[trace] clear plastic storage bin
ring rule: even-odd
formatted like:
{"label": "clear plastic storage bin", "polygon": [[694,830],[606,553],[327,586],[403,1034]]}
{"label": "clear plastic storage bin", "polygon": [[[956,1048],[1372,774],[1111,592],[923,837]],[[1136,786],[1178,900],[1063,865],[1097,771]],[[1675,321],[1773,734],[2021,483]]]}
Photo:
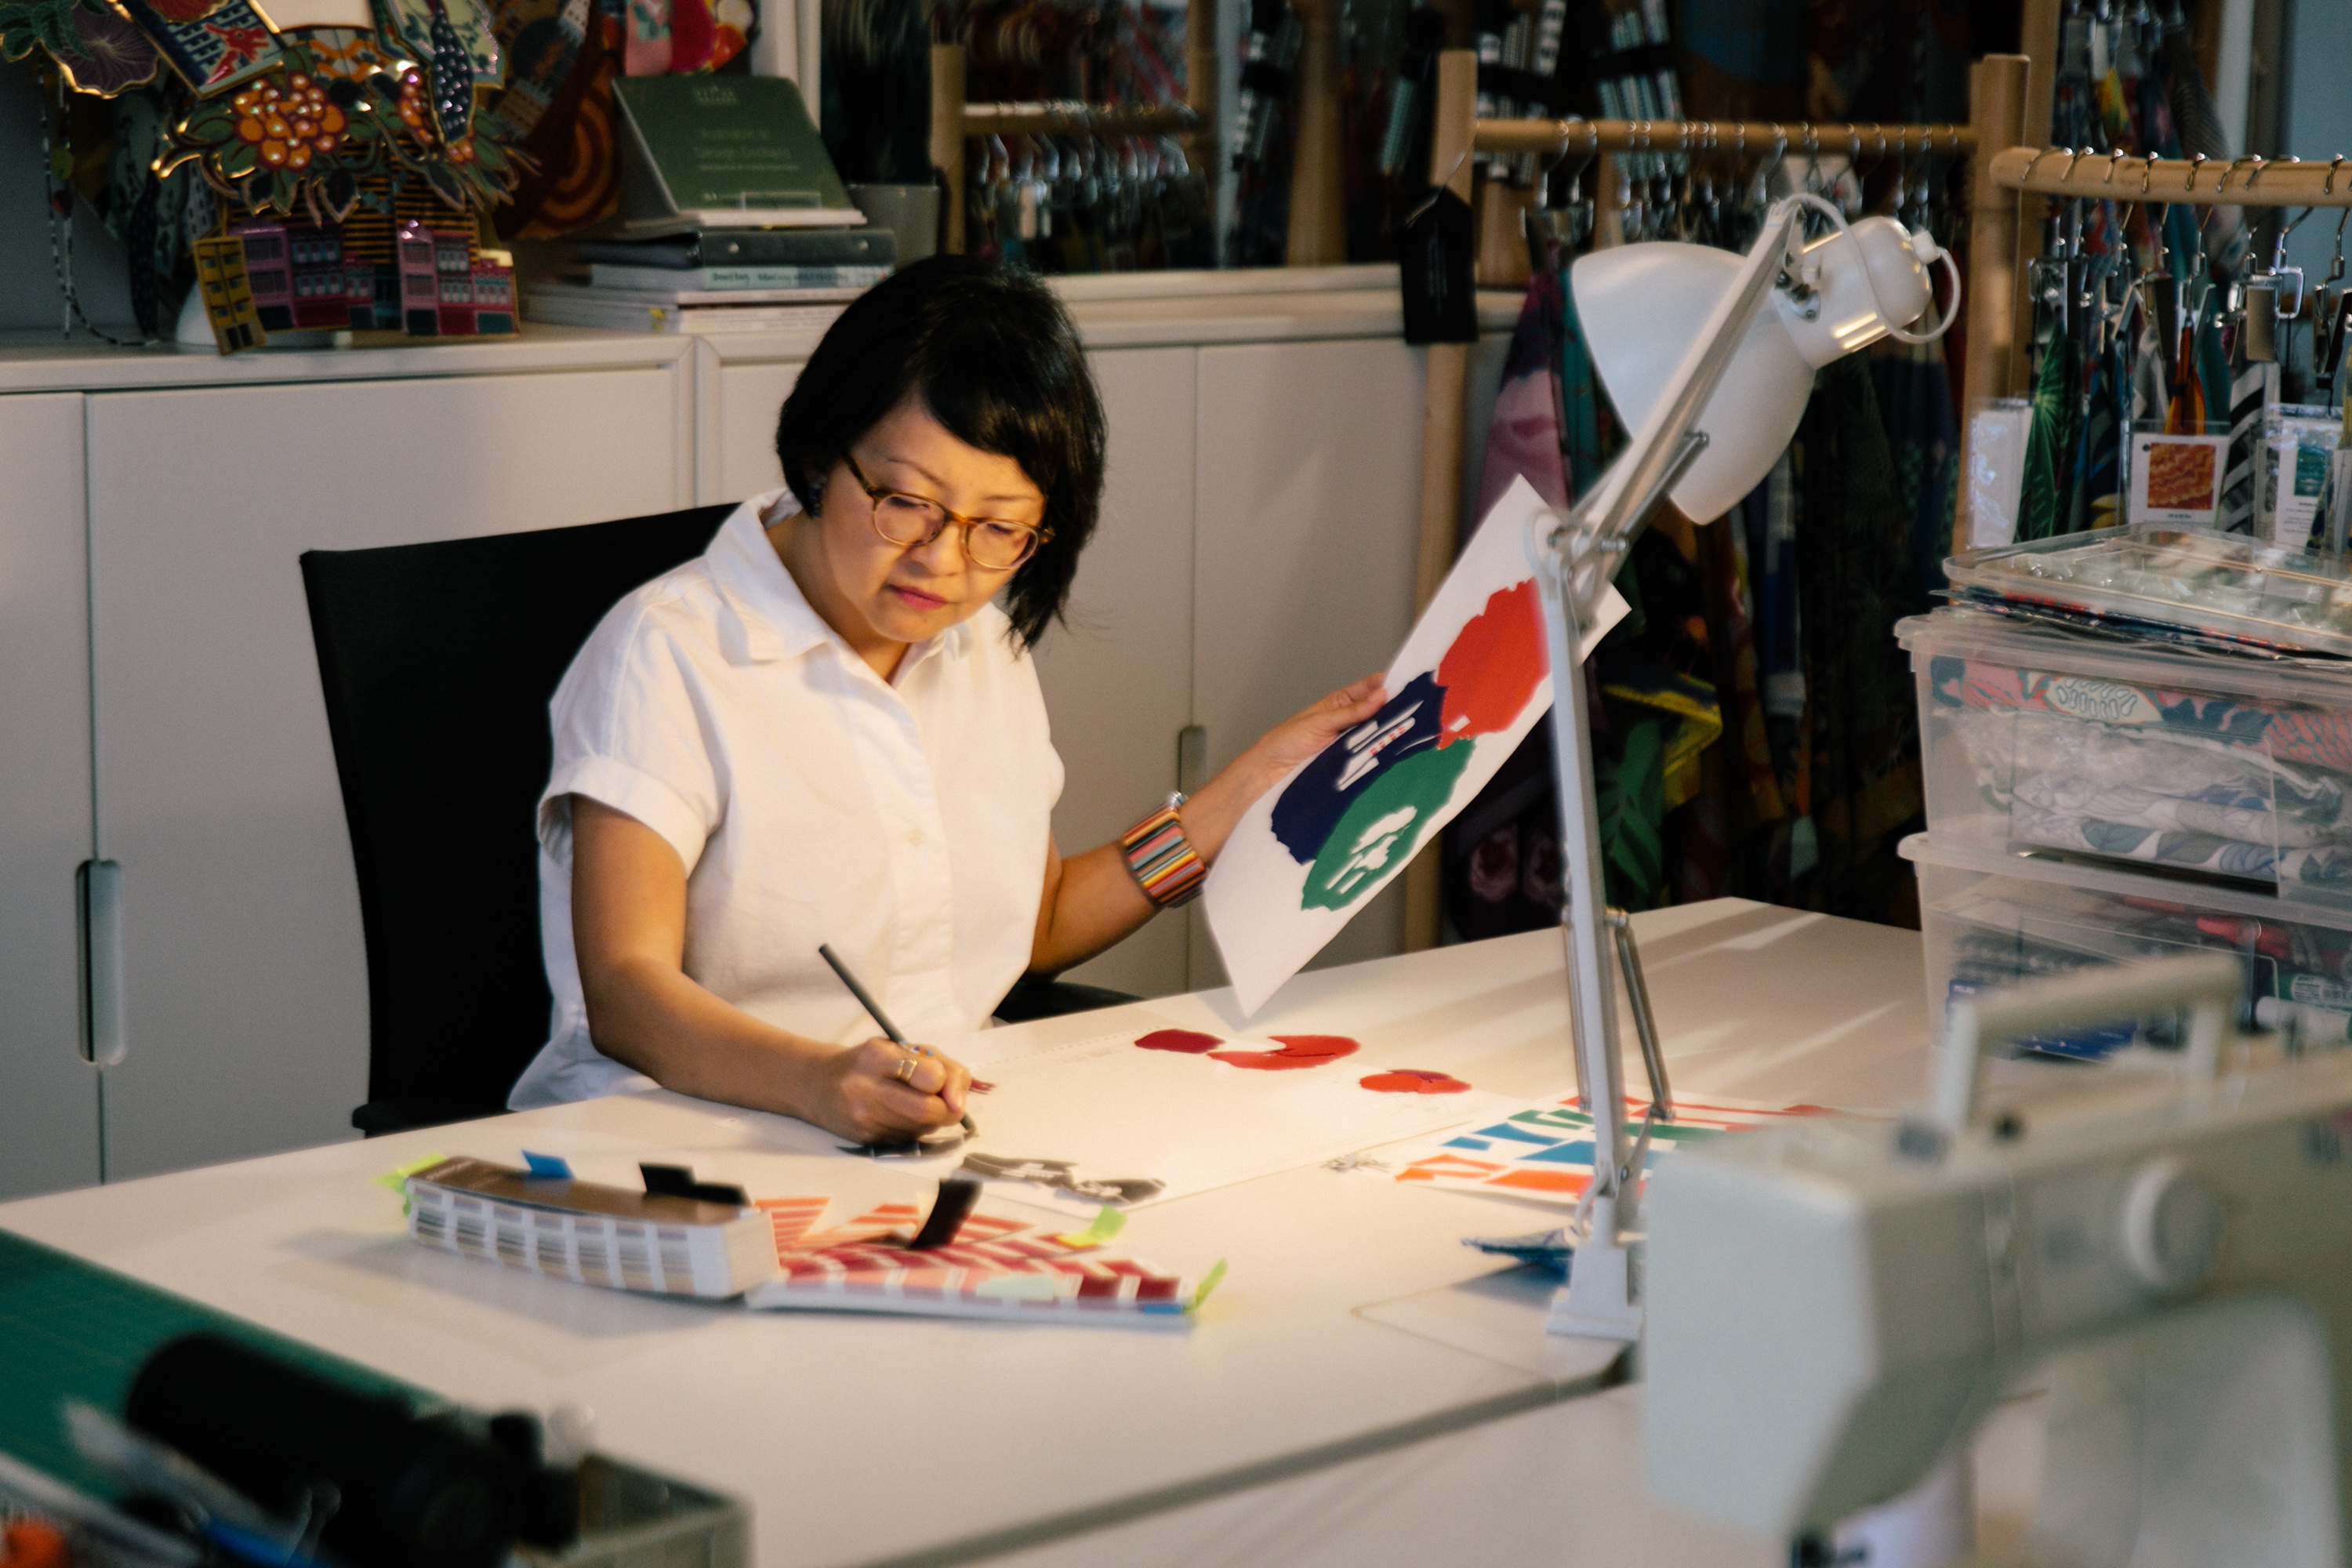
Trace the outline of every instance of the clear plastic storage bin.
{"label": "clear plastic storage bin", "polygon": [[[2146,963],[2202,950],[2232,952],[2243,959],[2248,980],[2246,1024],[2263,1029],[2294,1029],[2302,1043],[2315,1047],[2345,1044],[2352,1026],[2352,912],[2183,879],[2011,851],[1997,843],[1958,843],[1933,832],[1911,836],[1899,847],[1917,870],[1929,1016],[1939,1030],[1949,1004],[1989,990],[2105,964]],[[2122,1019],[2023,1043],[2029,1053],[2095,1060],[2127,1044],[2170,1045],[2162,1023]]]}
{"label": "clear plastic storage bin", "polygon": [[2352,908],[2352,668],[2202,654],[2037,626],[1982,611],[1954,607],[1898,622],[1895,635],[1913,660],[1920,720],[1927,826],[1937,838],[2045,851],[2196,877],[2219,885],[2265,888],[2280,897]]}

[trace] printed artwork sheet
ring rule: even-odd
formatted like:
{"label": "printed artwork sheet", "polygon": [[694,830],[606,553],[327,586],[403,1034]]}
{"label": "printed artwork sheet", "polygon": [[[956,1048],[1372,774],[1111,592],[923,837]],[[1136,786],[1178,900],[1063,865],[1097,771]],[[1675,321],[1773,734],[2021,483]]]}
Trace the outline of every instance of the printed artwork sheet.
{"label": "printed artwork sheet", "polygon": [[[1294,771],[1246,812],[1208,875],[1203,897],[1209,923],[1245,1016],[1255,1012],[1407,864],[1421,846],[1474,798],[1550,706],[1550,689],[1542,605],[1528,546],[1531,524],[1549,508],[1521,477],[1488,513],[1387,671],[1388,700],[1379,712]],[[1612,587],[1586,631],[1587,649],[1626,611]]]}
{"label": "printed artwork sheet", "polygon": [[[1530,1106],[1347,1162],[1350,1169],[1388,1176],[1397,1182],[1575,1205],[1592,1178],[1594,1146],[1593,1120],[1572,1098]],[[1791,1117],[1827,1114],[1823,1107],[1779,1105],[1719,1097],[1688,1099],[1673,1095],[1675,1121],[1654,1123],[1644,1170],[1685,1146]],[[1637,1138],[1649,1100],[1627,1096],[1628,1142]]]}
{"label": "printed artwork sheet", "polygon": [[1100,1204],[1129,1208],[1328,1159],[1336,1154],[1503,1112],[1512,1102],[1396,1047],[1371,1056],[1351,1037],[1303,1034],[1258,1037],[1173,1027],[1146,1018],[1124,1031],[983,1066],[991,1089],[971,1102],[980,1134],[961,1146],[957,1173],[993,1182],[1027,1184],[1055,1206],[1088,1213]]}

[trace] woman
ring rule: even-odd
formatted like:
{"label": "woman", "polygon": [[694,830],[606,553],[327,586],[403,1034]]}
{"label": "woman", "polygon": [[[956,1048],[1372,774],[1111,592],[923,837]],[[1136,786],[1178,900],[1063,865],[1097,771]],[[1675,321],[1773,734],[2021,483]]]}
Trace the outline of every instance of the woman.
{"label": "woman", "polygon": [[1080,963],[1191,895],[1244,809],[1277,779],[1381,705],[1377,676],[1334,694],[1273,730],[1189,801],[1176,796],[1118,841],[1064,858],[1048,820],[1063,783],[1029,651],[1059,613],[1098,510],[1105,451],[1104,418],[1071,323],[1040,281],[958,257],[907,267],[848,308],[825,335],[782,408],[776,442],[787,489],[744,503],[701,557],[632,593],[610,612],[580,651],[553,700],[554,766],[541,807],[542,927],[554,1006],[551,1037],[509,1099],[519,1108],[651,1086],[793,1115],[859,1142],[916,1135],[962,1116],[970,1073],[936,1049],[888,1043],[816,952],[827,942],[914,1039],[978,1029],[1017,980]]}

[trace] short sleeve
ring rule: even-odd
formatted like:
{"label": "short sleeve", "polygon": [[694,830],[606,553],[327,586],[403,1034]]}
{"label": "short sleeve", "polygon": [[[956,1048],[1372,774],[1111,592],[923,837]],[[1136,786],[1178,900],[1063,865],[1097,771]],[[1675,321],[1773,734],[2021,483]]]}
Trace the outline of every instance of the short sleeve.
{"label": "short sleeve", "polygon": [[670,844],[690,873],[723,816],[698,675],[688,652],[634,595],[610,612],[582,648],[551,703],[553,766],[537,814],[540,841],[555,864],[570,869],[572,847],[571,795],[583,795],[644,823]]}

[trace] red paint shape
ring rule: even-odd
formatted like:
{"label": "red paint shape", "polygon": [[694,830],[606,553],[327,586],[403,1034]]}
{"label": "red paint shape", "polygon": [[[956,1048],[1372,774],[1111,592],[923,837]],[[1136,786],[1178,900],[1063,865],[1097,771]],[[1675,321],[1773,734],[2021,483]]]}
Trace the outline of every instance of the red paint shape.
{"label": "red paint shape", "polygon": [[1414,1069],[1400,1069],[1364,1077],[1360,1081],[1360,1087],[1372,1091],[1390,1093],[1448,1094],[1466,1091],[1473,1086],[1444,1073]]}
{"label": "red paint shape", "polygon": [[1291,1035],[1268,1037],[1285,1047],[1284,1055],[1333,1058],[1351,1055],[1360,1048],[1359,1042],[1349,1037],[1326,1035]]}
{"label": "red paint shape", "polygon": [[1435,675],[1444,691],[1438,745],[1509,728],[1549,670],[1534,582],[1530,579],[1492,594],[1483,610],[1465,624],[1443,658]]}
{"label": "red paint shape", "polygon": [[1275,1052],[1211,1051],[1210,1058],[1240,1068],[1260,1070],[1295,1070],[1323,1066],[1354,1053],[1360,1048],[1357,1041],[1341,1036],[1269,1036],[1284,1047]]}
{"label": "red paint shape", "polygon": [[1216,1047],[1224,1043],[1220,1037],[1197,1032],[1176,1029],[1161,1029],[1147,1034],[1132,1042],[1139,1048],[1192,1054],[1210,1052]]}

